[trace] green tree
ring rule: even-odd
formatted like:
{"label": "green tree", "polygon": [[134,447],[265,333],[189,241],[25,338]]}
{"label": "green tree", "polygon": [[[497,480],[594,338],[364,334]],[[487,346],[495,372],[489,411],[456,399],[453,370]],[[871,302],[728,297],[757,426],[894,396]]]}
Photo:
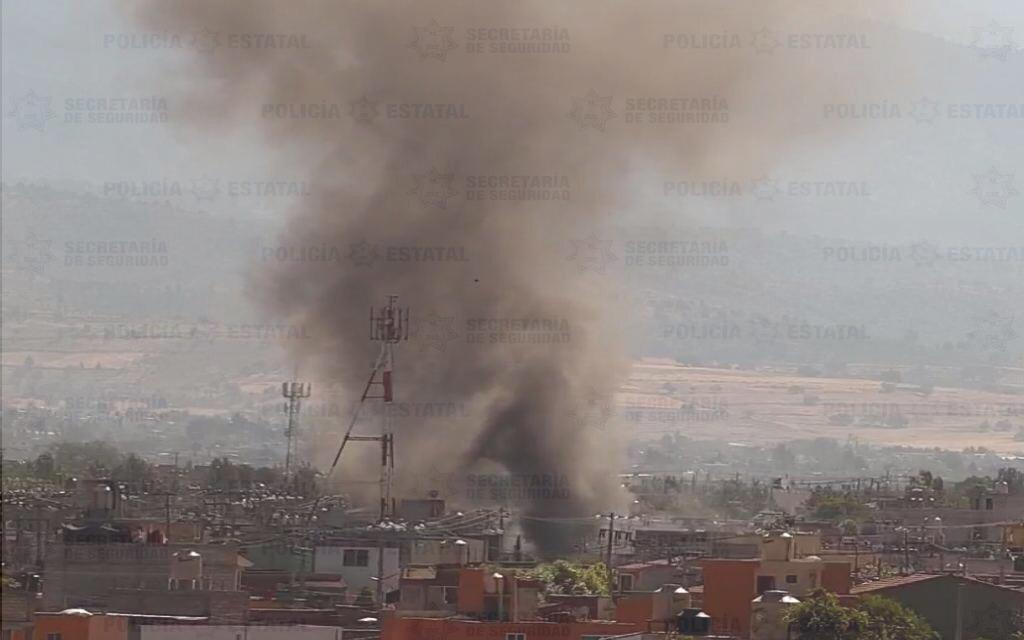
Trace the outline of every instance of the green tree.
{"label": "green tree", "polygon": [[1010,493],[1015,495],[1024,491],[1024,473],[1019,469],[1012,467],[1007,467],[999,469],[996,480],[1007,483]]}
{"label": "green tree", "polygon": [[268,486],[277,486],[281,484],[282,480],[282,473],[277,469],[270,467],[260,467],[254,470],[253,477],[254,482],[262,483]]}
{"label": "green tree", "polygon": [[868,621],[865,614],[858,610],[842,606],[835,594],[819,589],[812,592],[799,604],[795,605],[786,612],[784,620],[799,632],[799,640],[860,640],[859,631],[866,626]]}
{"label": "green tree", "polygon": [[318,495],[318,487],[317,482],[318,474],[316,470],[307,464],[296,469],[291,480],[290,489],[294,494],[309,497]]}
{"label": "green tree", "polygon": [[51,446],[50,450],[58,470],[62,473],[69,475],[80,475],[88,473],[95,476],[102,475],[104,471],[112,469],[118,464],[121,454],[115,447],[106,442],[98,440],[84,443],[72,442],[62,442]]}
{"label": "green tree", "polygon": [[238,484],[238,469],[230,460],[225,457],[216,458],[211,461],[209,474],[207,483],[211,488],[225,490],[229,490],[237,488]]}
{"label": "green tree", "polygon": [[825,520],[836,521],[850,519],[855,520],[863,518],[867,515],[868,510],[863,501],[854,496],[822,493],[812,496],[809,502],[813,507],[813,517]]}
{"label": "green tree", "polygon": [[112,478],[120,482],[124,482],[130,485],[136,490],[141,490],[144,484],[153,479],[154,473],[151,465],[136,454],[132,453],[122,460],[122,462],[113,469]]}
{"label": "green tree", "polygon": [[545,590],[550,593],[567,594],[608,594],[610,582],[609,573],[606,566],[602,563],[587,566],[569,562],[564,560],[557,560],[551,563],[542,564],[527,572],[526,577],[539,580],[545,584]]}
{"label": "green tree", "polygon": [[31,465],[31,470],[33,475],[39,478],[48,479],[53,478],[56,468],[54,457],[49,453],[43,453],[37,457]]}
{"label": "green tree", "polygon": [[867,596],[858,605],[857,609],[867,617],[857,636],[857,640],[938,640],[939,636],[917,613],[904,607],[894,600],[879,596]]}
{"label": "green tree", "polygon": [[866,596],[854,607],[844,607],[834,594],[819,589],[811,593],[799,604],[787,611],[785,619],[799,634],[800,640],[939,640],[939,635],[915,612],[890,599],[878,596]]}

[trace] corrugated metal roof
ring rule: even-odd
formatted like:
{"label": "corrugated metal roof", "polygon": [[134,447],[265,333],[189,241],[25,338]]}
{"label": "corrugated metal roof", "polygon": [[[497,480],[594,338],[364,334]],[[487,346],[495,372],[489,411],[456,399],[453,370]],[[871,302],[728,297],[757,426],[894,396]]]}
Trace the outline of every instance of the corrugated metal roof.
{"label": "corrugated metal roof", "polygon": [[937,574],[917,573],[904,576],[896,576],[858,585],[851,588],[850,593],[856,595],[894,588],[942,578],[951,578],[958,581],[962,581],[1023,594],[1023,590],[1003,585],[999,585],[969,577],[949,574]]}

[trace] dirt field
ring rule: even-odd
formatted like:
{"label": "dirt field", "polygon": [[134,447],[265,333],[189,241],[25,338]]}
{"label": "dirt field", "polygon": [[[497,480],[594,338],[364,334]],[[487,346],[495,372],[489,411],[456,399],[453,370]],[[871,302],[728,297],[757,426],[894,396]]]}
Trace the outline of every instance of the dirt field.
{"label": "dirt field", "polygon": [[895,389],[884,393],[880,381],[843,378],[800,377],[775,373],[686,367],[666,361],[646,360],[638,362],[618,399],[618,428],[655,436],[674,430],[696,439],[712,438],[742,443],[759,444],[820,437],[843,439],[851,437],[867,443],[962,450],[967,447],[984,447],[1006,454],[1024,454],[1024,442],[1013,439],[1024,426],[1024,397],[983,391],[936,387],[930,394],[909,385],[897,385]]}

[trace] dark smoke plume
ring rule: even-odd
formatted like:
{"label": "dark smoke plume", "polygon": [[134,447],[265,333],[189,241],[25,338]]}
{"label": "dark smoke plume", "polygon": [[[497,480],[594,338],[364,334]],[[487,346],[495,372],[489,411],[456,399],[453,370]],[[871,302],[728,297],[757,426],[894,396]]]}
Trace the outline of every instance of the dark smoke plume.
{"label": "dark smoke plume", "polygon": [[[410,494],[431,488],[431,474],[511,474],[536,474],[564,479],[566,490],[528,500],[522,508],[525,534],[548,555],[570,548],[572,530],[557,519],[590,517],[618,503],[617,463],[600,416],[627,370],[619,323],[625,303],[603,262],[623,259],[601,239],[605,223],[637,215],[644,203],[636,185],[645,172],[697,178],[718,175],[759,177],[791,146],[823,125],[774,106],[797,94],[811,100],[840,99],[848,84],[814,56],[761,55],[750,50],[750,35],[767,24],[779,29],[815,20],[816,29],[849,30],[846,23],[806,4],[707,2],[462,2],[198,0],[191,2],[158,0],[125,5],[147,29],[186,34],[217,33],[220,47],[191,53],[195,63],[173,76],[187,89],[182,110],[210,138],[229,125],[259,129],[290,174],[304,170],[318,195],[292,214],[278,243],[292,252],[314,248],[338,251],[339,261],[286,260],[260,276],[257,297],[283,321],[306,327],[313,340],[299,341],[295,355],[321,379],[341,386],[349,399],[360,391],[377,346],[368,342],[367,309],[395,293],[414,315],[413,338],[398,348],[396,399],[413,407],[396,421],[399,488]],[[728,104],[729,122],[658,125],[627,123],[630,100],[647,97],[718,99]],[[560,53],[472,53],[468,30],[480,27],[564,30],[570,50]],[[554,176],[569,200],[471,200],[469,176]],[[708,53],[665,45],[667,33],[739,33],[744,47]],[[342,461],[343,478],[373,478],[376,450],[354,446]],[[308,47],[243,47],[238,34],[302,35]],[[446,104],[455,118],[407,118],[388,104]],[[450,260],[403,261],[402,250],[434,247]],[[317,443],[317,463],[328,464],[342,428]],[[417,408],[430,403],[455,403],[455,415],[425,416]],[[556,343],[530,343],[537,333],[558,333]]]}

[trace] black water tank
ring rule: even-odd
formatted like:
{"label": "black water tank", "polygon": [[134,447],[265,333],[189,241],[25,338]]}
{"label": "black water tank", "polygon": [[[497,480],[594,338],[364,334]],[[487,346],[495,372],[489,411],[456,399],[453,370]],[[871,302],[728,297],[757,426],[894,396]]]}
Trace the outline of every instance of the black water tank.
{"label": "black water tank", "polygon": [[709,634],[711,630],[711,617],[706,614],[699,609],[695,608],[685,608],[677,616],[677,630],[682,633],[694,636],[701,636]]}

